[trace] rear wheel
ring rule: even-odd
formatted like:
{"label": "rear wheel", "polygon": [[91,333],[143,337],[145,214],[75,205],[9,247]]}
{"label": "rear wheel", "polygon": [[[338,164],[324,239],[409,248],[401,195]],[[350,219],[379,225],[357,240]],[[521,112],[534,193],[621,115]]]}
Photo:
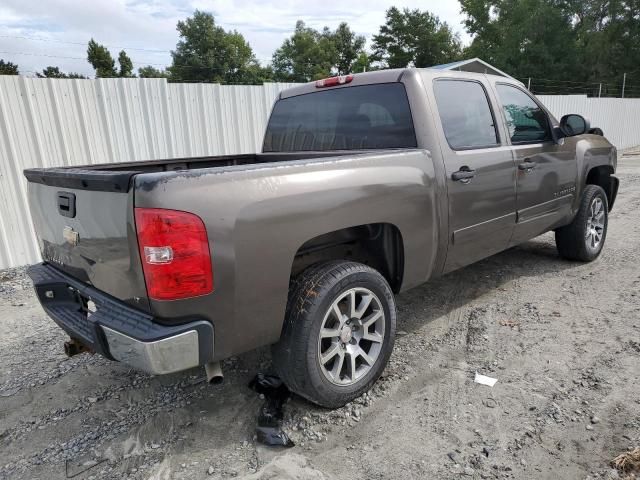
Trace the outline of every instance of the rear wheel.
{"label": "rear wheel", "polygon": [[608,224],[608,204],[606,194],[600,186],[594,185],[587,185],[584,190],[579,209],[572,223],[556,230],[555,235],[557,248],[561,256],[567,259],[589,262],[596,259],[601,252],[605,242]]}
{"label": "rear wheel", "polygon": [[395,335],[396,315],[393,293],[383,276],[368,266],[353,262],[328,262],[309,267],[296,278],[290,290],[285,326],[281,339],[273,348],[274,366],[285,383],[292,391],[319,405],[333,408],[341,406],[359,396],[370,388],[384,370],[393,347]]}

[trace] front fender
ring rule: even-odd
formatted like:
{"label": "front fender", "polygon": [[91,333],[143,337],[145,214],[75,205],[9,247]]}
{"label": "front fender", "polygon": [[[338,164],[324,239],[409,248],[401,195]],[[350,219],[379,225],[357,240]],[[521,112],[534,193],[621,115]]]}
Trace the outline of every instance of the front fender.
{"label": "front fender", "polygon": [[[589,174],[594,168],[603,167],[607,167],[608,173],[613,174],[617,166],[617,149],[604,137],[598,135],[588,134],[566,139],[575,143],[577,166],[577,178],[576,187],[577,193],[574,200],[573,211],[577,211]],[[610,177],[615,179],[615,193],[617,193],[618,183],[616,177]],[[615,195],[611,198],[610,194],[610,205],[615,199]]]}

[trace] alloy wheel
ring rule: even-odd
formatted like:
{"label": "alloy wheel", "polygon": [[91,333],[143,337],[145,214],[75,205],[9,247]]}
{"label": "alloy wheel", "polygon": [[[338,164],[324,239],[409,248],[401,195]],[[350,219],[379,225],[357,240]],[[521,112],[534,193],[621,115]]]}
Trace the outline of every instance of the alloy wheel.
{"label": "alloy wheel", "polygon": [[385,316],[383,307],[379,299],[371,290],[359,287],[350,289],[340,294],[331,305],[325,315],[321,327],[318,342],[318,359],[322,373],[331,383],[342,386],[348,386],[354,384],[371,370],[379,356],[381,351],[385,333]]}
{"label": "alloy wheel", "polygon": [[590,207],[585,236],[585,238],[587,245],[590,249],[595,250],[599,247],[602,240],[605,226],[605,208],[604,203],[601,198],[595,197],[592,201]]}

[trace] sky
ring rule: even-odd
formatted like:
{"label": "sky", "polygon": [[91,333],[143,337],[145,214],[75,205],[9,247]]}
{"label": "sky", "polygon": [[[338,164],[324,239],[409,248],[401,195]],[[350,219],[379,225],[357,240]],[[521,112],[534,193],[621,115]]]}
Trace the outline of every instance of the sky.
{"label": "sky", "polygon": [[313,28],[334,27],[345,20],[356,33],[365,35],[368,41],[384,22],[385,12],[390,6],[426,9],[447,22],[466,44],[470,39],[463,29],[459,3],[455,0],[400,0],[392,2],[377,0],[266,0],[3,0],[0,4],[0,59],[18,64],[21,74],[31,76],[49,65],[58,66],[64,71],[93,75],[93,70],[86,60],[86,45],[90,38],[109,47],[114,58],[123,47],[133,60],[135,69],[150,64],[162,69],[171,63],[170,50],[175,48],[178,37],[175,27],[178,20],[185,19],[197,9],[213,13],[217,24],[228,30],[236,29],[247,39],[261,63],[265,64],[270,61],[272,54],[293,31],[296,21],[300,19]]}

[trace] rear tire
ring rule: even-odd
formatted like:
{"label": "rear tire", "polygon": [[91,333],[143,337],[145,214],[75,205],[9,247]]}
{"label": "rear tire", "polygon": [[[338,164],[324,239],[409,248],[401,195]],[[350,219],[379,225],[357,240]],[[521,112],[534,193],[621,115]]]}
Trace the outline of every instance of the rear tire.
{"label": "rear tire", "polygon": [[396,309],[392,291],[384,277],[372,268],[355,262],[335,261],[313,265],[305,270],[293,281],[290,290],[285,323],[280,341],[272,347],[274,368],[290,390],[318,405],[330,408],[340,407],[369,390],[385,368],[394,345],[396,322]]}
{"label": "rear tire", "polygon": [[556,230],[555,235],[556,243],[559,254],[566,259],[587,262],[593,261],[600,255],[606,238],[608,223],[608,205],[606,193],[599,185],[587,185],[584,190],[579,209],[572,223]]}

